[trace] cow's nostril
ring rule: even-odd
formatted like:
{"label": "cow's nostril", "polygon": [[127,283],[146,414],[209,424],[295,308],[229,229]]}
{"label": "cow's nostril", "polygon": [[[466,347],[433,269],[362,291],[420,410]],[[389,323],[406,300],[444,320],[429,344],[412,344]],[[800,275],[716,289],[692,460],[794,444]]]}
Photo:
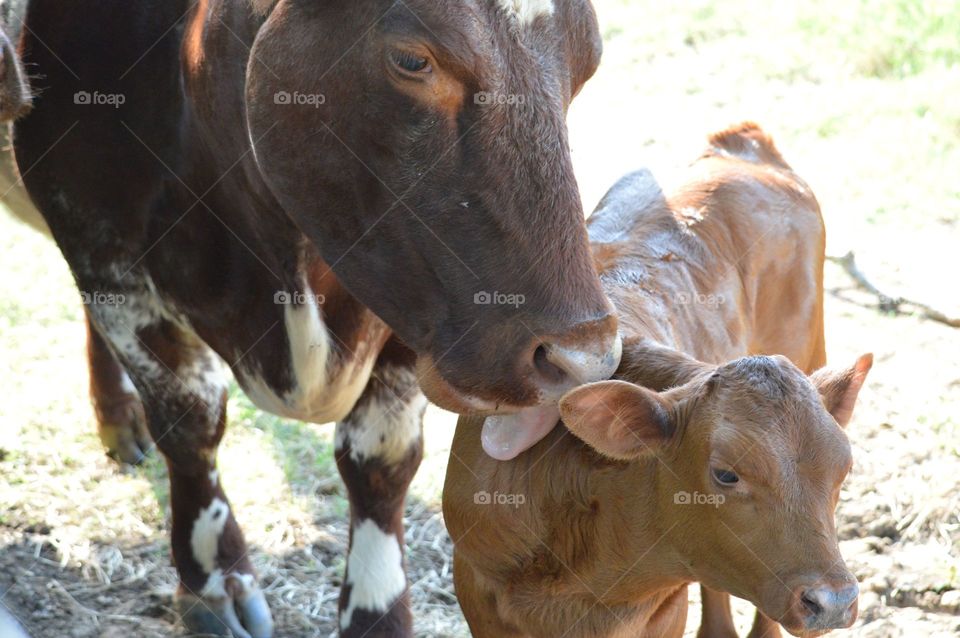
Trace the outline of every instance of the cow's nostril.
{"label": "cow's nostril", "polygon": [[542,380],[551,385],[560,384],[565,381],[567,374],[564,370],[549,360],[547,349],[542,343],[536,349],[534,353],[534,365]]}
{"label": "cow's nostril", "polygon": [[608,379],[612,376],[620,362],[622,343],[620,336],[614,332],[608,337],[593,341],[582,339],[572,345],[559,339],[548,338],[531,342],[532,350],[526,350],[528,358],[527,371],[532,371],[533,381],[539,388],[541,402],[558,400],[565,393],[574,387],[581,384]]}

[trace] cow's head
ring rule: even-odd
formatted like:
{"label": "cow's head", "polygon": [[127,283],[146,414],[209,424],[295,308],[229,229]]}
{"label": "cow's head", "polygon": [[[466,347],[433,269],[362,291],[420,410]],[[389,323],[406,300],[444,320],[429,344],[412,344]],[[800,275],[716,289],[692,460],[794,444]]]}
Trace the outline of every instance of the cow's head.
{"label": "cow's head", "polygon": [[353,0],[347,1],[281,0],[269,6],[248,61],[246,115],[259,168],[288,214],[314,243],[347,289],[382,318],[418,354],[422,388],[439,405],[462,412],[502,413],[555,400],[580,381],[607,378],[617,367],[620,349],[615,316],[599,285],[589,254],[579,193],[571,165],[565,123],[565,109],[598,64],[601,46],[595,15],[588,0]]}
{"label": "cow's head", "polygon": [[[689,578],[746,599],[797,636],[813,636],[853,624],[857,614],[858,584],[840,556],[833,516],[842,483],[852,464],[849,443],[841,427],[848,423],[858,393],[871,366],[873,357],[865,355],[846,371],[823,370],[808,378],[784,357],[747,357],[717,368],[707,367],[684,386],[660,394],[624,381],[597,382],[572,391],[560,402],[563,418],[570,430],[603,454],[626,460],[656,458],[656,513],[645,512],[645,519],[659,521],[666,533],[665,541],[679,557]],[[650,484],[637,489],[654,489]]]}

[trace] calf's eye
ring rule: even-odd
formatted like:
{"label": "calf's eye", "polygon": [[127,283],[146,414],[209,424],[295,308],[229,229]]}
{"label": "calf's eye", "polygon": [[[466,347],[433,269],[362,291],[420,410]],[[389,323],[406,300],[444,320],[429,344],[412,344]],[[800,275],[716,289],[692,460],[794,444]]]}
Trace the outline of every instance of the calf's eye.
{"label": "calf's eye", "polygon": [[716,481],[722,485],[727,486],[733,485],[739,482],[739,477],[733,470],[720,469],[714,468],[712,471],[713,476]]}

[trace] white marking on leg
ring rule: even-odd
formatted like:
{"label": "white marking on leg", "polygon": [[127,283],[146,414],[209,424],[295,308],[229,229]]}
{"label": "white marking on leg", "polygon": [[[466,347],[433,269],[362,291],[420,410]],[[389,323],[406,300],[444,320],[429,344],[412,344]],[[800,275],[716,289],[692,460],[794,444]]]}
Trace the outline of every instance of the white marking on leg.
{"label": "white marking on leg", "polygon": [[218,469],[214,468],[209,471],[208,476],[209,480],[211,484],[214,488],[218,485],[219,477]]}
{"label": "white marking on leg", "polygon": [[226,579],[221,568],[215,568],[209,575],[204,585],[199,593],[201,597],[208,598],[222,598],[227,596],[225,585]]}
{"label": "white marking on leg", "polygon": [[406,587],[406,579],[403,568],[401,548],[395,535],[383,532],[373,520],[365,520],[354,528],[347,570],[347,584],[351,587],[348,605],[341,614],[340,621],[341,630],[347,629],[351,624],[354,611],[358,609],[379,613],[387,611],[392,603],[402,595]]}
{"label": "white marking on leg", "polygon": [[[337,424],[335,442],[336,451],[343,450],[349,443],[351,459],[358,463],[374,458],[386,464],[394,464],[402,460],[412,446],[420,440],[422,415],[428,402],[416,386],[416,376],[408,369],[387,367],[378,372],[378,376],[386,386],[383,390],[384,394],[357,407],[345,421]],[[402,396],[395,396],[392,392],[396,392]]]}
{"label": "white marking on leg", "polygon": [[200,511],[193,525],[190,542],[193,556],[196,561],[209,576],[201,592],[203,596],[225,595],[223,570],[215,567],[219,541],[229,514],[229,507],[225,501],[219,498],[214,498],[209,506]]}
{"label": "white marking on leg", "polygon": [[[125,367],[131,370],[140,381],[155,386],[172,384],[174,394],[181,395],[188,393],[197,399],[209,412],[208,424],[213,428],[218,426],[221,398],[227,386],[223,361],[197,337],[186,318],[173,308],[165,305],[148,276],[135,277],[131,274],[117,293],[94,295],[105,291],[85,291],[90,299],[107,299],[111,303],[92,303],[88,307],[103,335],[117,352]],[[163,322],[171,322],[179,329],[178,338],[187,341],[193,354],[174,370],[168,369],[141,340],[140,333],[149,328],[157,326]],[[136,393],[135,387],[125,373],[122,378],[124,390]]]}
{"label": "white marking on leg", "polygon": [[128,394],[132,394],[136,395],[138,393],[130,377],[127,372],[122,370],[120,380],[121,389]]}
{"label": "white marking on leg", "polygon": [[526,26],[533,23],[538,17],[552,15],[554,11],[554,5],[552,0],[498,0],[499,4],[503,10],[516,16],[522,25]]}

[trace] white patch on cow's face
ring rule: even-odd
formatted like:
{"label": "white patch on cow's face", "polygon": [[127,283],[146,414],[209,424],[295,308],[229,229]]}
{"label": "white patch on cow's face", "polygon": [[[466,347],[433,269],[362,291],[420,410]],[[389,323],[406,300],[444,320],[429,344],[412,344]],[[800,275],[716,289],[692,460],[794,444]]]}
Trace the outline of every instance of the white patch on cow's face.
{"label": "white patch on cow's face", "polygon": [[342,611],[340,618],[341,630],[345,630],[351,625],[353,612],[357,609],[383,614],[402,595],[406,587],[401,548],[395,535],[383,532],[373,520],[365,520],[354,528],[347,569],[347,584],[351,586],[350,596],[347,607]]}
{"label": "white patch on cow's face", "polygon": [[498,0],[502,9],[517,16],[518,19],[522,25],[528,25],[533,23],[538,17],[552,15],[554,11],[554,5],[552,0]]}
{"label": "white patch on cow's face", "polygon": [[216,572],[220,572],[218,577],[222,585],[223,577],[222,572],[216,568],[216,559],[219,541],[229,514],[229,507],[225,501],[219,498],[215,497],[209,506],[200,511],[193,525],[190,541],[193,557],[206,574],[210,574],[212,579]]}
{"label": "white patch on cow's face", "polygon": [[[408,396],[396,397],[387,389],[381,399],[368,401],[353,411],[345,421],[337,424],[335,446],[338,453],[349,444],[351,459],[358,463],[368,459],[375,459],[387,464],[394,464],[402,460],[410,449],[421,437],[422,414],[427,404],[426,398],[416,387],[416,377],[410,369],[386,367],[377,374],[389,388],[400,388],[408,392]],[[399,375],[406,375],[409,379],[399,379]]]}
{"label": "white patch on cow's face", "polygon": [[[319,306],[314,302],[298,305],[289,304],[284,307],[284,325],[290,346],[289,359],[295,387],[281,396],[274,390],[257,369],[237,370],[238,380],[253,403],[262,409],[281,416],[316,423],[323,423],[342,419],[347,415],[363,391],[375,361],[374,355],[358,361],[341,360],[332,343],[330,334],[320,315]],[[312,291],[306,287],[306,297],[313,297]]]}

